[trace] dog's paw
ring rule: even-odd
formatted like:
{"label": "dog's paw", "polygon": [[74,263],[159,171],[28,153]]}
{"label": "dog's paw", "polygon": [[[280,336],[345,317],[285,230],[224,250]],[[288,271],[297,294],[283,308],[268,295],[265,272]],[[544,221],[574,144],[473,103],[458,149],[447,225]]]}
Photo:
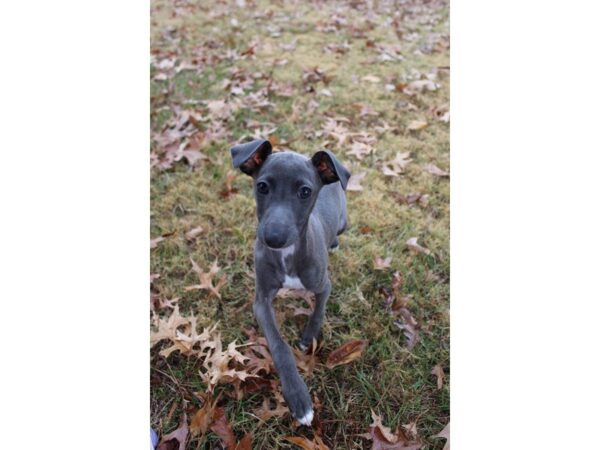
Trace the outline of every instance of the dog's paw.
{"label": "dog's paw", "polygon": [[314,416],[312,401],[306,385],[302,379],[298,376],[297,379],[282,389],[284,397],[293,416],[296,419],[303,425],[310,426]]}
{"label": "dog's paw", "polygon": [[[317,345],[319,334],[318,330],[316,333],[307,328],[302,333],[300,339],[298,343],[299,348],[304,352],[305,352],[311,348],[313,352]],[[314,349],[313,348],[314,345]]]}

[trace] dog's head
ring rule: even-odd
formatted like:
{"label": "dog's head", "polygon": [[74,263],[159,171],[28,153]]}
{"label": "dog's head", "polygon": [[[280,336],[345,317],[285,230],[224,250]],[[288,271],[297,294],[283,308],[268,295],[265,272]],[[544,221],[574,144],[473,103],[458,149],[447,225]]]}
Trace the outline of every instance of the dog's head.
{"label": "dog's head", "polygon": [[324,185],[339,182],[345,191],[350,173],[335,157],[331,152],[325,150],[316,152],[311,158],[292,152],[272,153],[272,146],[268,140],[256,140],[234,146],[231,150],[234,167],[251,176],[253,179],[259,224],[256,236],[268,247],[277,249],[287,247],[297,240],[301,232],[305,228],[320,191]]}

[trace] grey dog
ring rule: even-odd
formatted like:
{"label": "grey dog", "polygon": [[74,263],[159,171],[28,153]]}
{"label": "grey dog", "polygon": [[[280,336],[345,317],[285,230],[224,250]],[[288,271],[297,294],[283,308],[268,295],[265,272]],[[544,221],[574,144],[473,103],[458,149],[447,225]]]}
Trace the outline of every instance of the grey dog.
{"label": "grey dog", "polygon": [[254,193],[257,206],[258,225],[254,256],[255,260],[256,288],[253,308],[256,319],[267,340],[276,369],[280,377],[284,397],[293,416],[303,425],[311,425],[313,417],[313,407],[307,386],[299,375],[291,349],[280,335],[271,302],[280,288],[305,289],[315,294],[315,308],[301,336],[300,347],[306,350],[318,335],[324,316],[326,303],[331,291],[331,284],[328,272],[328,250],[336,248],[339,244],[337,236],[347,228],[347,220],[345,190],[351,174],[329,151],[319,151],[310,158],[291,151],[272,153],[272,147],[268,140],[256,140],[234,146],[231,152],[234,167],[253,177]]}

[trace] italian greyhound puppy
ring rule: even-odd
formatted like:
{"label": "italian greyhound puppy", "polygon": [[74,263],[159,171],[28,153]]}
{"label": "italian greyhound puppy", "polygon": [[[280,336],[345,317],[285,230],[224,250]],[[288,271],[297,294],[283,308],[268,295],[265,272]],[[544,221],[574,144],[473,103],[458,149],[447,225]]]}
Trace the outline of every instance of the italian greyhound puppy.
{"label": "italian greyhound puppy", "polygon": [[256,288],[253,308],[256,319],[266,339],[281,381],[283,395],[293,416],[303,425],[311,425],[314,413],[312,403],[307,386],[299,374],[292,351],[280,335],[271,303],[280,288],[304,289],[315,293],[315,310],[309,319],[300,339],[300,347],[305,351],[318,335],[324,316],[326,304],[331,291],[331,285],[328,272],[328,250],[336,248],[339,244],[337,236],[347,228],[347,220],[345,190],[351,174],[329,151],[319,151],[309,158],[292,151],[273,153],[269,140],[256,140],[234,146],[231,150],[233,166],[252,177],[257,208],[258,224],[254,255],[255,259]]}

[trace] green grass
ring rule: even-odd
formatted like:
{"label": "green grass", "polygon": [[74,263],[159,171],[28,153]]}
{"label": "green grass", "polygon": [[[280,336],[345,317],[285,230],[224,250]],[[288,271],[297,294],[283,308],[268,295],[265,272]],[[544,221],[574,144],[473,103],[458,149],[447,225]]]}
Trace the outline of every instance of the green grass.
{"label": "green grass", "polygon": [[[156,133],[172,116],[172,105],[202,111],[204,107],[189,102],[232,98],[221,86],[234,68],[253,75],[261,73],[283,83],[293,83],[296,94],[293,98],[270,96],[273,108],[256,112],[241,108],[225,121],[226,136],[201,151],[209,158],[193,170],[180,161],[167,171],[151,171],[151,236],[175,232],[151,252],[151,271],[162,275],[153,284],[161,297],[178,297],[181,312],[196,314],[202,327],[219,321],[224,342],[247,340],[243,329],[256,326],[249,303],[253,294],[253,244],[256,221],[250,179],[241,173],[233,182],[239,192],[226,200],[219,195],[231,165],[228,149],[239,139],[252,133],[243,122],[248,119],[277,126],[276,136],[294,150],[309,155],[321,148],[323,139],[315,135],[328,117],[347,116],[349,132],[367,131],[377,137],[374,153],[361,161],[344,154],[350,147],[330,147],[353,172],[367,171],[363,192],[347,192],[350,227],[342,237],[340,249],[329,258],[333,287],[322,332],[324,344],[320,354],[323,363],[330,352],[349,339],[369,339],[369,345],[361,360],[329,370],[321,363],[307,385],[322,404],[319,414],[324,441],[332,448],[370,448],[371,443],[360,436],[371,422],[371,409],[384,416],[384,423],[392,428],[415,421],[426,448],[442,449],[444,440],[431,438],[449,421],[449,179],[435,177],[421,168],[430,162],[446,170],[449,166],[449,126],[434,119],[431,110],[449,102],[449,80],[442,70],[438,76],[439,90],[410,96],[384,89],[385,83],[409,80],[415,70],[426,75],[432,68],[449,66],[448,49],[439,45],[432,53],[414,54],[432,33],[447,34],[448,9],[445,3],[403,3],[397,8],[386,2],[378,2],[371,19],[373,26],[362,38],[354,37],[347,26],[334,33],[319,31],[337,8],[350,25],[365,26],[366,13],[344,2],[248,2],[247,8],[237,8],[234,2],[201,2],[203,9],[191,3],[158,0],[152,3],[152,51],[164,56],[176,48],[178,61],[191,61],[202,48],[203,55],[220,57],[233,50],[240,53],[256,43],[254,58],[221,60],[203,66],[201,72],[183,71],[167,81],[152,81],[152,127]],[[158,355],[159,345],[151,352],[151,423],[160,433],[174,430],[183,411],[181,390],[203,391],[198,362],[175,353],[166,359]],[[258,428],[259,421],[251,414],[264,398],[259,392],[238,402],[224,395],[221,399],[236,435],[254,431],[254,448],[294,448],[282,438],[291,435],[312,436],[312,429],[292,427],[291,418],[272,419]],[[420,342],[409,351],[404,337],[384,308],[379,288],[389,286],[396,269],[405,277],[401,292],[411,297],[408,308],[421,326]],[[190,256],[205,270],[216,258],[228,278],[220,300],[202,291],[184,292],[184,287],[197,283],[197,275],[191,270]],[[333,95],[329,97],[303,92],[302,70],[317,66],[334,77],[327,87]],[[275,307],[283,321],[280,328],[286,340],[295,343],[306,318],[292,316],[284,302],[302,300],[276,300]],[[378,167],[401,151],[410,151],[412,160],[403,175],[392,179],[383,175]],[[405,59],[399,62],[367,63],[377,53],[365,45],[368,39],[378,44],[399,48]],[[406,11],[402,24],[417,35],[415,41],[400,40],[387,21],[396,9]],[[398,204],[389,192],[429,194],[427,207]],[[218,438],[210,432],[203,437],[191,439],[187,448],[218,448]],[[414,235],[433,255],[414,255],[407,250],[406,240]],[[324,53],[324,45],[348,41],[352,49],[344,55]],[[366,103],[380,114],[378,118],[359,118],[353,103]],[[440,391],[430,369],[441,363],[447,376]],[[392,256],[391,269],[374,271],[373,258]],[[426,119],[430,126],[417,132],[408,132],[405,125],[416,119]],[[185,231],[201,225],[206,231],[192,243],[184,238]],[[165,39],[165,30],[171,26],[182,40],[177,43]],[[393,129],[381,135],[373,129],[382,119]],[[267,77],[257,77],[249,93],[266,86]],[[376,84],[359,81],[364,75],[377,75],[382,81]],[[314,113],[304,114],[312,98],[320,102]],[[292,52],[278,47],[295,39],[296,50]],[[280,37],[272,37],[268,26],[282,28]],[[189,417],[199,404],[191,399],[187,405]],[[288,59],[287,65],[273,65],[276,59]],[[241,26],[235,30],[230,23],[234,17]],[[252,15],[272,11],[270,18]],[[317,92],[326,86],[322,83],[315,84]]]}

